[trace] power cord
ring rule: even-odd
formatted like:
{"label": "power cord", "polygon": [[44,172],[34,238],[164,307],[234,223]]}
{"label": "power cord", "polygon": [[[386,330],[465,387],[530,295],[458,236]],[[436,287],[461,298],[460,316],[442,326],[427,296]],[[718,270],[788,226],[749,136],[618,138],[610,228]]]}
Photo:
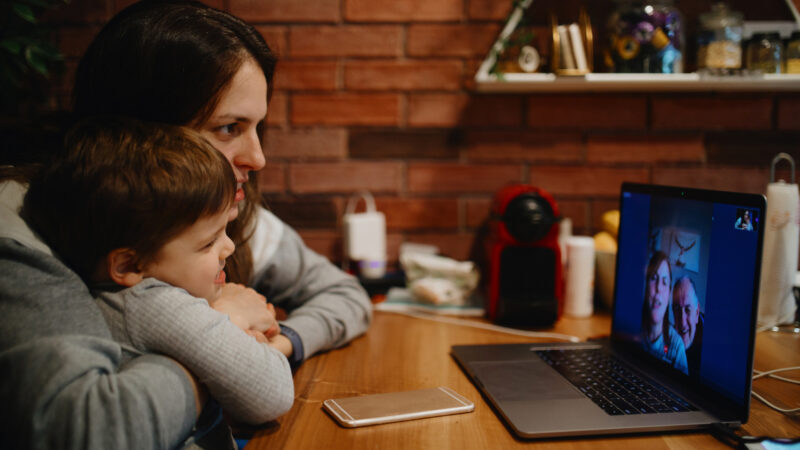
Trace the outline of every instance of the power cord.
{"label": "power cord", "polygon": [[[779,446],[794,445],[800,443],[800,438],[778,438],[763,436],[739,436],[732,428],[720,423],[712,424],[711,431],[713,436],[722,442],[737,449],[746,450],[760,447],[752,445],[766,442],[773,443]],[[783,377],[775,374],[788,371],[800,370],[800,366],[794,366],[765,371],[753,370],[753,381],[765,377],[774,378],[783,381],[795,384],[800,384],[800,380]],[[759,400],[771,408],[782,413],[790,415],[800,412],[800,408],[787,409],[776,405],[770,402],[753,390],[751,393],[753,397]],[[769,447],[761,445],[762,448]]]}
{"label": "power cord", "polygon": [[463,326],[493,331],[515,335],[536,338],[549,338],[569,341],[577,343],[583,341],[579,337],[565,334],[550,332],[537,332],[517,329],[467,320],[420,312],[408,311],[387,311],[387,312],[404,315],[416,318]]}
{"label": "power cord", "polygon": [[[789,371],[800,370],[800,366],[794,366],[765,371],[753,370],[754,374],[753,379],[754,380],[764,377],[768,377],[795,384],[800,384],[800,380],[788,378],[776,375],[774,374]],[[788,409],[780,407],[772,403],[762,396],[753,390],[751,392],[753,397],[759,400],[771,408],[785,414],[795,414],[800,412],[800,408],[796,408]]]}

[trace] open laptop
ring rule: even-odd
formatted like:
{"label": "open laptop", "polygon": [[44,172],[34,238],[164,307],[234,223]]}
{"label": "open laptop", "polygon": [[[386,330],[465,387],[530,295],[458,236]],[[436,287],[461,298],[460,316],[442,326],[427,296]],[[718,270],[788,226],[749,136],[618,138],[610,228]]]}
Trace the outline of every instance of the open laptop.
{"label": "open laptop", "polygon": [[[562,343],[462,345],[452,346],[453,356],[515,434],[523,438],[535,438],[644,432],[698,428],[717,423],[739,425],[748,420],[763,235],[766,199],[761,195],[623,183],[620,198],[620,221],[611,335],[606,339],[584,343]],[[697,300],[698,315],[689,304],[692,289]],[[678,302],[673,301],[673,290],[680,290]],[[665,308],[664,288],[669,290]]]}

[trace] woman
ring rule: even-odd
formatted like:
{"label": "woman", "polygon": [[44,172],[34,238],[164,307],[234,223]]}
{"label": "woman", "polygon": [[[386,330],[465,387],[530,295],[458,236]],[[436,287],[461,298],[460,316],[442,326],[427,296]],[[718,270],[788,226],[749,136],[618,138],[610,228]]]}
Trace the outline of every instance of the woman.
{"label": "woman", "polygon": [[688,368],[684,345],[680,336],[670,324],[668,314],[671,297],[671,284],[672,274],[667,255],[660,251],[656,251],[651,257],[646,270],[646,282],[645,299],[642,310],[642,336],[644,348],[654,355],[669,363],[682,372],[688,374]]}
{"label": "woman", "polygon": [[[228,230],[237,247],[226,268],[229,281],[250,285],[289,314],[281,324],[281,334],[271,342],[296,365],[317,352],[339,346],[365,331],[371,319],[370,303],[358,282],[306,247],[295,231],[259,205],[259,194],[250,173],[265,166],[260,140],[272,86],[275,58],[261,36],[241,20],[196,2],[142,2],[131,6],[114,17],[97,36],[80,62],[73,94],[75,118],[101,114],[115,114],[195,128],[231,162],[239,184]],[[192,445],[221,448],[194,423],[204,404],[204,392],[190,375],[174,361],[154,355],[138,358],[122,368],[117,366],[119,346],[114,346],[107,329],[84,284],[58,261],[15,213],[24,188],[16,183],[5,183],[0,185],[0,308],[3,320],[0,338],[0,366],[7,381],[0,390],[8,410],[20,412],[2,426],[1,441],[19,444],[12,447],[41,446],[70,439],[65,446],[104,448],[170,448]],[[262,296],[233,283],[212,307],[253,322],[253,328],[267,330],[273,323]]]}

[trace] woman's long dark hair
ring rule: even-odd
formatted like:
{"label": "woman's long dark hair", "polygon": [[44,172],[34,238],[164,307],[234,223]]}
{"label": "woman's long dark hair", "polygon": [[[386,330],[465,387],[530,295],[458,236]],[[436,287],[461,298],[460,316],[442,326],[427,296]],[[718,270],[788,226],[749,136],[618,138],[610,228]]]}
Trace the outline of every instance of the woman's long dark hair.
{"label": "woman's long dark hair", "polygon": [[[652,276],[657,273],[658,268],[662,262],[666,263],[669,271],[670,281],[671,288],[672,275],[668,257],[663,251],[657,251],[651,256],[646,270],[645,297],[642,310],[642,330],[649,330],[652,324],[649,302],[647,300],[647,293],[648,291],[647,284]],[[665,344],[669,345],[669,329],[670,323],[668,315],[670,311],[669,304],[665,311],[664,317],[662,321],[662,332],[665,340]],[[671,294],[667,300],[671,302]]]}
{"label": "woman's long dark hair", "polygon": [[[194,127],[199,127],[210,117],[218,103],[221,95],[241,66],[250,57],[262,68],[268,84],[267,101],[271,96],[276,58],[260,34],[251,26],[231,15],[194,1],[166,1],[144,0],[121,11],[97,35],[85,53],[77,69],[73,97],[73,111],[76,119],[105,114],[134,117],[141,120]],[[247,283],[253,271],[248,232],[260,197],[254,176],[246,186],[246,201],[241,205],[238,218],[229,224],[228,233],[237,245],[236,250],[226,266],[229,281]]]}

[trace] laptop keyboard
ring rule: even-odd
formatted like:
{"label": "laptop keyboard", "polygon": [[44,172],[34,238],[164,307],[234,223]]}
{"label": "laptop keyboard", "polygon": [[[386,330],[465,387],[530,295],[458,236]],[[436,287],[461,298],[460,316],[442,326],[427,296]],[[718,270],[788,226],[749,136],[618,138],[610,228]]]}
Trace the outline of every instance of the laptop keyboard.
{"label": "laptop keyboard", "polygon": [[653,382],[647,381],[632,371],[624,364],[602,349],[576,349],[574,350],[541,350],[536,352],[541,358],[560,373],[609,415],[665,413],[691,411],[698,409],[668,389]]}

